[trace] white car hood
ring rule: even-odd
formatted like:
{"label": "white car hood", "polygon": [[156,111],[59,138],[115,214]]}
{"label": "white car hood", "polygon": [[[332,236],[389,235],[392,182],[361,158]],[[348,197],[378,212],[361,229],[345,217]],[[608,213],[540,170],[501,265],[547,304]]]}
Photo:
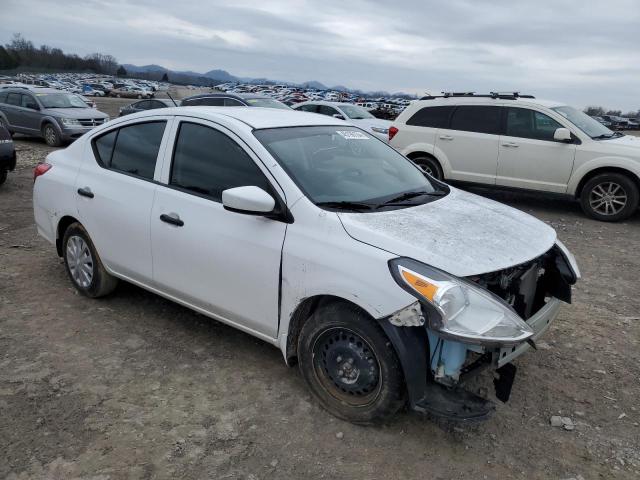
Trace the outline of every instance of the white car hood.
{"label": "white car hood", "polygon": [[556,230],[531,216],[513,208],[451,187],[451,192],[447,196],[420,206],[374,213],[338,213],[346,231],[352,238],[387,251],[396,255],[410,257],[459,277],[465,277],[499,270],[532,260],[552,248],[556,240]]}

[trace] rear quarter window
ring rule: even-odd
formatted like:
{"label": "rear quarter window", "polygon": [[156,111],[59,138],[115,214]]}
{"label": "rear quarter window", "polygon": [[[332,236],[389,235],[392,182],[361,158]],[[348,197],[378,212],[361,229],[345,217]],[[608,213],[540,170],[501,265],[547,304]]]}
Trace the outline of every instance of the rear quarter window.
{"label": "rear quarter window", "polygon": [[451,115],[455,107],[453,106],[433,106],[431,107],[425,107],[416,112],[406,123],[408,125],[435,128],[447,128],[448,126]]}

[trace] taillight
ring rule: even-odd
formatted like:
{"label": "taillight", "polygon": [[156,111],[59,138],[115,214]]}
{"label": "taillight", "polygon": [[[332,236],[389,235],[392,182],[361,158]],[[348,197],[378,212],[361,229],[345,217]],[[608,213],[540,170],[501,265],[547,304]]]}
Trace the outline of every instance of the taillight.
{"label": "taillight", "polygon": [[34,183],[36,179],[40,176],[44,174],[52,168],[52,165],[47,163],[40,163],[34,168],[33,179]]}
{"label": "taillight", "polygon": [[397,127],[393,126],[391,126],[388,131],[389,141],[391,141],[396,134],[397,134],[399,130]]}

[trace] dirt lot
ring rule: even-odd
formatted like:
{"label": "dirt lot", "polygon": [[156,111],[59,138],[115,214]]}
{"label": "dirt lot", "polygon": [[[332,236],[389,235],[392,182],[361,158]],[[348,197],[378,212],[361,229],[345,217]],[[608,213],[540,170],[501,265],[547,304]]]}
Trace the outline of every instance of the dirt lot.
{"label": "dirt lot", "polygon": [[[280,351],[255,339],[135,287],[121,284],[114,296],[95,302],[75,294],[52,247],[36,236],[31,209],[31,168],[51,150],[39,140],[18,138],[18,168],[0,190],[0,347],[0,478],[96,479],[206,478],[255,479],[526,478],[636,479],[640,477],[640,294],[640,214],[622,224],[606,224],[584,219],[577,205],[553,198],[478,191],[532,214],[554,226],[579,261],[584,278],[575,289],[575,303],[564,310],[537,350],[517,360],[519,371],[510,403],[498,406],[497,414],[486,423],[451,426],[406,411],[386,426],[365,428],[341,422],[321,410],[307,391],[297,370],[285,367]],[[551,415],[569,416],[576,425],[571,431],[549,425]],[[105,100],[112,117],[121,102]]]}

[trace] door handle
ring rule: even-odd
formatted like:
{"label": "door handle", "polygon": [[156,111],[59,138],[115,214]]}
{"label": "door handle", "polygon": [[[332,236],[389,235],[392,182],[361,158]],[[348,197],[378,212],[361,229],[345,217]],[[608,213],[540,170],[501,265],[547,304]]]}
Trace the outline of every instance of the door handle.
{"label": "door handle", "polygon": [[448,135],[441,135],[438,137],[442,140],[447,140],[449,141],[455,139],[452,136]]}
{"label": "door handle", "polygon": [[508,143],[503,143],[502,146],[510,148],[518,148],[519,146],[518,144],[511,142],[506,142]]}
{"label": "door handle", "polygon": [[176,213],[172,213],[168,214],[161,214],[160,216],[160,220],[166,223],[168,223],[178,227],[183,227],[184,223]]}
{"label": "door handle", "polygon": [[80,195],[89,198],[94,198],[94,194],[93,193],[89,187],[78,188],[77,193]]}

